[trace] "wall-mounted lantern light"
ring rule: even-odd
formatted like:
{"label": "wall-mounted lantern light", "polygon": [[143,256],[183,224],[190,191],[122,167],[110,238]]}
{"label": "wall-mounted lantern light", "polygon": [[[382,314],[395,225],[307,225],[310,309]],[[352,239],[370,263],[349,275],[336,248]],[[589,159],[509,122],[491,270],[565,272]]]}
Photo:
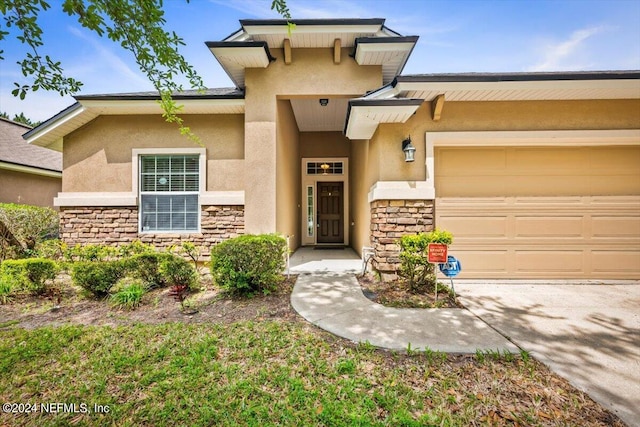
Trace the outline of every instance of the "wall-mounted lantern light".
{"label": "wall-mounted lantern light", "polygon": [[402,149],[405,155],[405,162],[412,162],[415,160],[414,156],[416,149],[413,145],[412,146],[410,135],[408,138],[402,141]]}
{"label": "wall-mounted lantern light", "polygon": [[319,101],[320,105],[324,107],[328,105],[329,101],[329,99],[327,98],[323,98],[319,99]]}

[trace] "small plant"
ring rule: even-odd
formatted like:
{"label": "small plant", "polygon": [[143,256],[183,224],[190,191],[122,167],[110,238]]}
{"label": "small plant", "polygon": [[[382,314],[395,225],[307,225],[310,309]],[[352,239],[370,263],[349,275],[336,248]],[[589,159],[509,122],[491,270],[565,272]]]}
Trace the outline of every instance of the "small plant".
{"label": "small plant", "polygon": [[73,283],[92,293],[95,297],[101,297],[106,296],[115,283],[125,275],[126,271],[125,264],[121,261],[115,260],[113,261],[104,261],[100,262],[90,261],[77,262],[72,265],[71,275]]}
{"label": "small plant", "polygon": [[418,292],[430,289],[435,289],[436,283],[436,278],[435,265],[428,262],[427,253],[429,244],[434,243],[451,244],[453,240],[452,234],[447,231],[436,229],[428,233],[422,233],[414,235],[405,235],[400,240],[400,244],[401,250],[400,255],[401,265],[399,274],[406,280],[412,292]]}
{"label": "small plant", "polygon": [[58,265],[52,260],[41,258],[29,258],[31,259],[13,260],[8,260],[2,263],[0,270],[0,275],[4,283],[9,283],[12,288],[24,290],[34,295],[40,295],[44,294],[50,289],[47,285],[47,281],[52,281],[56,276],[59,271]]}
{"label": "small plant", "polygon": [[161,257],[158,270],[164,281],[170,285],[183,287],[186,289],[192,289],[196,287],[198,283],[197,273],[191,264],[183,258],[171,254]]}
{"label": "small plant", "polygon": [[0,304],[7,304],[13,300],[12,292],[13,288],[11,281],[6,280],[4,276],[0,274]]}
{"label": "small plant", "polygon": [[118,246],[117,253],[120,258],[125,258],[141,254],[157,253],[153,245],[143,243],[139,240],[135,240],[130,243],[119,247]]}
{"label": "small plant", "polygon": [[110,299],[112,304],[118,307],[132,310],[136,308],[140,305],[143,295],[147,292],[142,282],[138,280],[123,285],[118,291],[111,295]]}
{"label": "small plant", "polygon": [[65,260],[72,262],[99,261],[104,261],[112,259],[116,257],[118,253],[118,249],[112,246],[88,244],[82,245],[78,244],[73,247],[66,250],[64,254]]}
{"label": "small plant", "polygon": [[128,270],[132,276],[141,280],[148,289],[164,288],[169,285],[168,277],[160,272],[160,267],[164,260],[174,256],[168,253],[150,252],[142,252],[127,258],[125,262]]}
{"label": "small plant", "polygon": [[284,256],[287,250],[286,241],[282,236],[270,234],[268,235],[246,235],[227,240],[213,247],[211,253],[211,273],[216,283],[224,289],[232,293],[242,295],[253,295],[257,293],[267,294],[275,290],[277,286],[282,280],[282,276],[285,266]]}

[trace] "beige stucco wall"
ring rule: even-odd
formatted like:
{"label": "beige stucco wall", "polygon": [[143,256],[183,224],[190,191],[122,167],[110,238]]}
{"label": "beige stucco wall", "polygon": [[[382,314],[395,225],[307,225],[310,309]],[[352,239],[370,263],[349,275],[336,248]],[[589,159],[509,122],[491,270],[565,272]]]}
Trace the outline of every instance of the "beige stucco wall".
{"label": "beige stucco wall", "polygon": [[370,206],[368,200],[368,193],[370,188],[376,180],[374,167],[369,166],[370,144],[368,140],[353,140],[350,145],[350,201],[351,245],[360,255],[362,246],[370,246]]}
{"label": "beige stucco wall", "polygon": [[277,120],[276,172],[276,208],[277,212],[276,231],[285,236],[290,236],[290,249],[294,249],[300,246],[300,214],[301,180],[299,163],[300,155],[299,134],[292,108],[289,100],[279,100],[277,104],[278,110]]}
{"label": "beige stucco wall", "polygon": [[[592,101],[541,101],[519,102],[445,102],[441,120],[436,122],[431,119],[431,103],[424,103],[405,124],[381,124],[371,140],[381,148],[376,157],[380,165],[380,181],[409,180],[424,180],[426,172],[425,165],[425,132],[464,131],[502,131],[606,129],[629,129],[640,128],[640,100],[596,100]],[[405,163],[400,142],[409,135],[417,149],[415,163]],[[373,158],[370,163],[377,161]]]}
{"label": "beige stucco wall", "polygon": [[346,157],[350,157],[350,141],[340,132],[302,132],[300,135],[300,149],[301,157],[306,158]]}
{"label": "beige stucco wall", "polygon": [[[144,116],[101,116],[64,138],[63,155],[63,166],[64,170],[62,188],[63,192],[132,192],[132,148],[195,148],[199,146],[181,135],[175,125],[167,124],[160,115],[146,115]],[[242,115],[184,115],[185,122],[201,140],[207,151],[207,191],[244,190],[244,120]]]}
{"label": "beige stucco wall", "polygon": [[49,207],[53,207],[53,199],[61,189],[61,179],[14,171],[0,169],[0,203],[15,203]]}
{"label": "beige stucco wall", "polygon": [[640,146],[609,146],[605,147],[489,147],[435,147],[435,172],[436,194],[440,197],[549,196],[611,196],[640,195]]}
{"label": "beige stucco wall", "polygon": [[278,228],[277,180],[275,175],[263,174],[264,170],[272,169],[278,157],[276,145],[277,98],[322,94],[328,96],[359,96],[372,88],[382,86],[381,66],[360,66],[348,57],[348,49],[343,49],[341,64],[333,64],[333,49],[293,49],[292,54],[293,62],[289,65],[284,64],[282,49],[272,49],[271,52],[277,59],[264,69],[247,69],[245,75],[246,92],[245,97],[245,209],[246,232],[251,233],[271,232]]}

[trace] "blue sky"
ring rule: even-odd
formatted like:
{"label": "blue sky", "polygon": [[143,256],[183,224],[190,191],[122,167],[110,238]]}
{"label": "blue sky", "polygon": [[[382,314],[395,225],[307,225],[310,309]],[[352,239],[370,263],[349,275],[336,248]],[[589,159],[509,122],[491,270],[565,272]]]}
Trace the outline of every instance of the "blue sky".
{"label": "blue sky", "polygon": [[[403,73],[568,71],[573,70],[640,70],[640,0],[362,0],[287,0],[293,18],[386,18],[386,26],[404,35],[419,35],[420,39]],[[82,27],[61,11],[60,0],[49,0],[53,8],[42,16],[45,44],[41,52],[61,61],[66,73],[84,82],[82,94],[139,91],[152,89],[128,53],[107,39],[101,38]],[[190,4],[182,0],[165,0],[168,29],[176,31],[187,43],[181,53],[194,65],[209,87],[233,86],[203,42],[221,40],[239,28],[238,19],[279,18],[270,8],[271,0],[191,0]],[[31,92],[23,102],[12,96],[13,82],[26,83],[15,62],[23,56],[26,48],[10,36],[3,44],[5,61],[0,61],[0,110],[12,115],[21,111],[34,120],[45,120],[75,102],[71,97],[61,97],[56,93]]]}

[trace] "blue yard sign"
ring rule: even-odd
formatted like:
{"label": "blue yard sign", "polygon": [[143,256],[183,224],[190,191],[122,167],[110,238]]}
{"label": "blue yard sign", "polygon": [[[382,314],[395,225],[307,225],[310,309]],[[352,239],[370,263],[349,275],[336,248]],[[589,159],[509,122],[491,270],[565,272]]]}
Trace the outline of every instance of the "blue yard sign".
{"label": "blue yard sign", "polygon": [[447,257],[447,263],[443,263],[439,264],[439,268],[442,273],[447,277],[452,278],[456,276],[460,273],[461,269],[461,265],[459,260],[453,256],[449,255]]}

